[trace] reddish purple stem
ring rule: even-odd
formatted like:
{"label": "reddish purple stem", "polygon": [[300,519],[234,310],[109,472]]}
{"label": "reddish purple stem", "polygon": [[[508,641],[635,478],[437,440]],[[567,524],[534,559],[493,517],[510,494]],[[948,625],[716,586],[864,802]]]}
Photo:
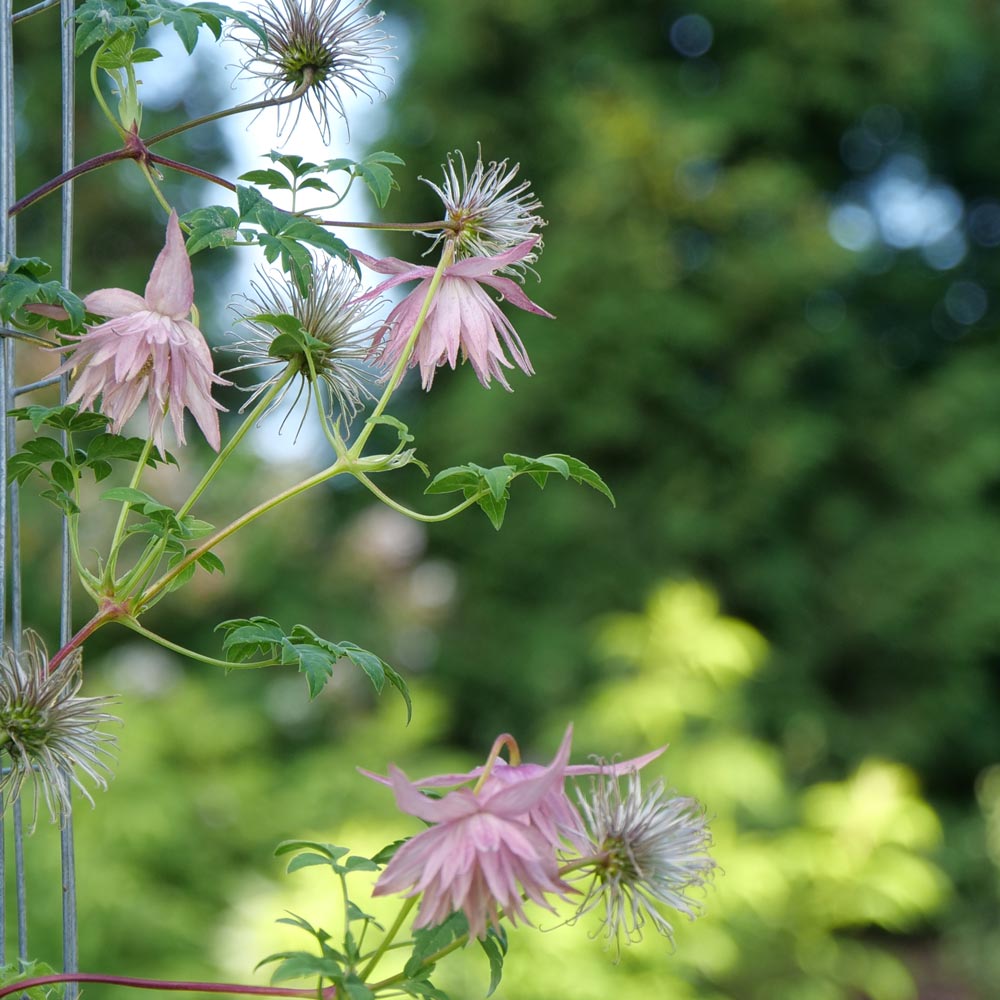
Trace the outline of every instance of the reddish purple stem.
{"label": "reddish purple stem", "polygon": [[320,996],[327,1000],[332,1000],[336,995],[336,987],[330,986],[319,992],[315,989],[305,989],[191,981],[171,981],[76,972],[56,974],[26,979],[0,987],[0,998],[38,986],[62,983],[97,983],[134,988],[168,991],[195,992],[274,997],[315,998]]}

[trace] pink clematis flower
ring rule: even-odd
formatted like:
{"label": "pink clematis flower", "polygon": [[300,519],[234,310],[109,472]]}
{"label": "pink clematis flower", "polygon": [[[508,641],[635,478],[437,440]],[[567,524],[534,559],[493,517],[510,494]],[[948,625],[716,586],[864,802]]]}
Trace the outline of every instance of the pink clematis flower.
{"label": "pink clematis flower", "polygon": [[[495,272],[529,256],[539,237],[533,237],[516,246],[493,256],[464,258],[446,267],[411,356],[409,366],[419,364],[423,389],[430,389],[437,367],[446,363],[454,370],[460,352],[471,364],[480,382],[488,387],[492,378],[511,391],[502,369],[515,367],[504,352],[505,347],[518,367],[527,374],[533,374],[533,368],[517,332],[483,285],[500,292],[502,297],[519,308],[537,315],[554,318],[551,314],[531,301],[516,282]],[[378,361],[390,371],[404,351],[421,309],[435,271],[434,267],[412,264],[389,256],[379,260],[354,250],[355,257],[372,270],[393,276],[360,298],[370,299],[399,284],[419,279],[420,283],[404,300],[395,306],[376,335],[375,348],[389,334]]]}
{"label": "pink clematis flower", "polygon": [[184,445],[183,413],[188,408],[211,446],[217,451],[221,445],[217,411],[225,409],[211,398],[211,384],[231,384],[214,374],[210,351],[199,329],[188,319],[193,303],[193,275],[176,214],[172,211],[167,224],[165,245],[155,261],[143,296],[121,288],[100,289],[89,294],[82,300],[89,311],[109,318],[79,337],[69,358],[55,372],[79,371],[67,400],[91,409],[101,395],[100,411],[112,419],[112,431],[118,434],[148,393],[150,435],[158,448],[163,451],[163,423],[168,409],[178,441]]}
{"label": "pink clematis flower", "polygon": [[429,798],[397,768],[390,766],[389,781],[400,809],[433,825],[401,846],[375,885],[375,896],[401,892],[409,896],[423,894],[414,927],[439,925],[454,911],[462,910],[469,921],[470,936],[484,938],[489,924],[498,927],[501,908],[512,923],[527,922],[521,895],[552,911],[546,893],[564,896],[572,889],[558,875],[557,845],[548,827],[533,820],[551,799],[562,792],[572,733],[569,729],[555,758],[548,767],[540,767],[514,781],[485,782],[478,790],[458,788],[437,799]]}
{"label": "pink clematis flower", "polygon": [[[568,765],[573,726],[569,726],[554,760],[547,766],[536,764],[509,764],[496,756],[501,745],[514,742],[508,735],[497,737],[489,766],[462,773],[440,775],[412,782],[397,768],[390,768],[388,780],[363,771],[369,777],[393,787],[400,809],[435,825],[421,833],[400,848],[376,884],[375,895],[403,892],[410,896],[423,893],[415,927],[432,926],[442,922],[454,910],[464,911],[473,937],[484,937],[488,923],[497,926],[500,908],[509,919],[527,921],[522,906],[522,895],[551,910],[546,892],[564,897],[571,888],[559,877],[559,853],[564,839],[578,842],[585,833],[584,822],[565,792],[565,779],[570,776],[633,773],[660,755],[665,747],[635,759],[610,765]],[[421,795],[420,788],[441,788],[464,784],[481,778],[475,789],[456,788],[437,800]]]}

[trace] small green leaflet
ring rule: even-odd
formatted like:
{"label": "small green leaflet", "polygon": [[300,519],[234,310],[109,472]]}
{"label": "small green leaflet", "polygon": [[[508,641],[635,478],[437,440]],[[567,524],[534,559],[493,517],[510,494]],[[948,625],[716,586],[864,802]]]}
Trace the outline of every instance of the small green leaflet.
{"label": "small green leaflet", "polygon": [[326,161],[326,169],[331,172],[344,171],[352,177],[357,177],[363,180],[371,192],[379,208],[385,208],[392,190],[399,190],[399,186],[389,165],[404,165],[404,161],[393,153],[385,151],[377,151],[368,155],[361,161],[356,161],[346,158],[337,158]]}
{"label": "small green leaflet", "polygon": [[76,10],[75,15],[77,26],[75,42],[75,53],[78,57],[95,44],[112,38],[116,35],[131,33],[142,36],[149,30],[150,16],[142,11],[142,4],[137,0],[86,0]]}
{"label": "small green leaflet", "polygon": [[553,471],[565,479],[591,486],[615,504],[613,494],[598,474],[583,462],[566,454],[549,454],[536,459],[509,453],[504,455],[504,465],[488,468],[471,463],[446,469],[436,475],[425,489],[425,494],[442,494],[461,491],[467,500],[475,500],[497,530],[501,527],[509,498],[509,483],[518,476],[528,474],[542,489]]}
{"label": "small green leaflet", "polygon": [[468,934],[469,930],[468,920],[461,911],[456,911],[440,924],[434,927],[420,929],[413,932],[414,948],[404,967],[404,973],[410,978],[429,974],[433,964],[428,965],[428,960],[454,941]]}
{"label": "small green leaflet", "polygon": [[238,211],[218,205],[196,209],[186,214],[181,220],[190,230],[187,242],[188,253],[192,255],[206,248],[231,245],[240,239],[255,242],[263,248],[266,260],[270,263],[279,262],[283,270],[293,278],[302,295],[308,294],[314,261],[308,247],[320,249],[349,263],[358,272],[358,266],[345,243],[328,230],[306,217],[289,213],[279,209],[254,188],[237,185]]}
{"label": "small green leaflet", "polygon": [[[45,962],[36,960],[28,961],[19,960],[0,966],[0,986],[5,987],[25,979],[34,979],[55,974],[55,970]],[[65,983],[51,983],[33,987],[17,992],[16,996],[30,1000],[62,1000],[65,994]]]}
{"label": "small green leaflet", "polygon": [[[93,45],[113,39],[118,35],[129,34],[142,38],[153,23],[161,23],[174,29],[190,55],[197,43],[199,29],[206,26],[217,40],[221,37],[223,21],[232,20],[251,31],[267,47],[267,35],[263,27],[243,12],[212,2],[199,2],[186,5],[175,0],[87,0],[76,9],[77,30],[75,50],[77,55],[84,53]],[[147,54],[156,50],[140,49],[141,58],[132,58],[132,62],[149,61]]]}
{"label": "small green leaflet", "polygon": [[379,865],[370,859],[362,856],[348,856],[341,864],[341,860],[350,853],[348,848],[330,844],[300,840],[293,840],[280,843],[274,852],[276,857],[291,853],[295,854],[287,867],[287,872],[293,872],[306,867],[319,866],[329,866],[335,874],[344,875],[359,871],[373,872],[379,870]]}
{"label": "small green leaflet", "polygon": [[18,310],[29,304],[44,304],[61,306],[68,315],[70,324],[69,331],[75,330],[82,326],[85,318],[85,307],[81,299],[56,280],[41,280],[52,271],[50,266],[39,257],[23,258],[12,256],[0,270],[0,320],[9,324]]}
{"label": "small green leaflet", "polygon": [[195,209],[182,216],[180,221],[189,231],[186,247],[190,257],[204,249],[230,245],[241,237],[238,228],[240,219],[236,211],[231,208],[215,205]]}
{"label": "small green leaflet", "polygon": [[399,673],[378,656],[350,642],[335,643],[322,638],[305,625],[295,625],[287,634],[275,620],[261,616],[248,619],[233,619],[220,623],[215,629],[226,632],[222,647],[226,658],[235,664],[252,662],[259,657],[282,664],[295,665],[306,678],[311,698],[316,697],[332,675],[335,666],[340,659],[347,659],[363,671],[377,693],[381,694],[387,682],[398,691],[406,704],[407,722],[411,718],[412,704],[407,685]]}
{"label": "small green leaflet", "polygon": [[508,947],[506,934],[502,927],[498,931],[490,926],[486,938],[477,941],[487,956],[490,968],[490,984],[485,997],[490,997],[495,991],[501,981],[504,961]]}

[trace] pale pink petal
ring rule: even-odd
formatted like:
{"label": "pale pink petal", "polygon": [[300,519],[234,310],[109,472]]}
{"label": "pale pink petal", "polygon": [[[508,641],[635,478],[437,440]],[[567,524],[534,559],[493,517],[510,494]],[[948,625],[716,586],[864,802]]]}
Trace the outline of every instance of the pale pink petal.
{"label": "pale pink petal", "polygon": [[487,275],[477,279],[481,284],[490,286],[501,292],[504,299],[521,309],[554,320],[555,316],[529,299],[518,283],[508,278],[496,275]]}
{"label": "pale pink petal", "polygon": [[120,318],[136,312],[147,310],[148,306],[145,299],[133,292],[118,288],[108,288],[94,291],[83,297],[83,302],[88,311],[97,315],[112,318]]}
{"label": "pale pink petal", "polygon": [[352,255],[368,268],[379,273],[399,275],[410,275],[403,280],[410,280],[410,277],[430,277],[434,272],[435,268],[430,266],[413,264],[394,257],[375,258],[356,250],[351,250]]}
{"label": "pale pink petal", "polygon": [[176,319],[186,317],[190,312],[194,297],[193,279],[189,257],[185,247],[176,212],[172,210],[167,223],[165,245],[155,261],[145,292],[145,298],[148,308],[161,314]]}
{"label": "pale pink petal", "polygon": [[637,771],[662,755],[667,749],[666,745],[644,755],[624,761],[599,764],[577,765],[570,765],[565,769],[568,776],[594,775],[603,774],[615,776],[620,776]]}
{"label": "pale pink petal", "polygon": [[450,276],[478,279],[491,274],[500,269],[525,258],[531,251],[538,241],[540,237],[534,237],[499,254],[489,257],[469,257],[449,266],[445,272]]}
{"label": "pale pink petal", "polygon": [[62,306],[50,304],[28,304],[23,307],[25,312],[41,315],[51,319],[60,321],[69,319],[69,315]]}

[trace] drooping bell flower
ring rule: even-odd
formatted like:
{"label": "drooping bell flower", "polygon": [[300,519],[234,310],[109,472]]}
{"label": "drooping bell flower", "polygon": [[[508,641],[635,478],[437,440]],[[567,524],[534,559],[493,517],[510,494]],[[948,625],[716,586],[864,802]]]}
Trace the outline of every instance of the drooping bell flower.
{"label": "drooping bell flower", "polygon": [[79,402],[83,408],[93,408],[100,396],[99,410],[112,420],[112,431],[118,434],[144,398],[148,398],[150,437],[162,452],[164,419],[168,412],[177,438],[184,445],[183,413],[188,408],[211,446],[217,451],[221,445],[217,411],[225,409],[211,398],[211,384],[230,384],[214,373],[210,350],[201,332],[190,320],[194,294],[192,272],[176,213],[172,211],[167,225],[165,246],[155,261],[143,296],[121,288],[99,289],[82,299],[88,311],[109,318],[78,337],[67,360],[56,370],[57,374],[75,370],[76,375],[67,402]]}
{"label": "drooping bell flower", "polygon": [[[409,361],[410,367],[419,364],[423,389],[430,389],[437,367],[446,363],[454,370],[460,354],[469,361],[481,384],[488,387],[494,377],[507,391],[511,391],[502,369],[517,366],[528,375],[534,372],[520,336],[487,289],[493,289],[514,306],[537,315],[555,318],[548,312],[530,300],[516,281],[496,273],[530,256],[538,238],[533,237],[507,250],[489,257],[469,256],[445,267]],[[380,350],[377,363],[390,372],[405,350],[433,279],[435,267],[411,264],[393,257],[376,259],[355,250],[354,255],[368,268],[392,276],[362,297],[372,298],[401,283],[419,279],[419,284],[392,310],[375,338],[374,347]]]}

